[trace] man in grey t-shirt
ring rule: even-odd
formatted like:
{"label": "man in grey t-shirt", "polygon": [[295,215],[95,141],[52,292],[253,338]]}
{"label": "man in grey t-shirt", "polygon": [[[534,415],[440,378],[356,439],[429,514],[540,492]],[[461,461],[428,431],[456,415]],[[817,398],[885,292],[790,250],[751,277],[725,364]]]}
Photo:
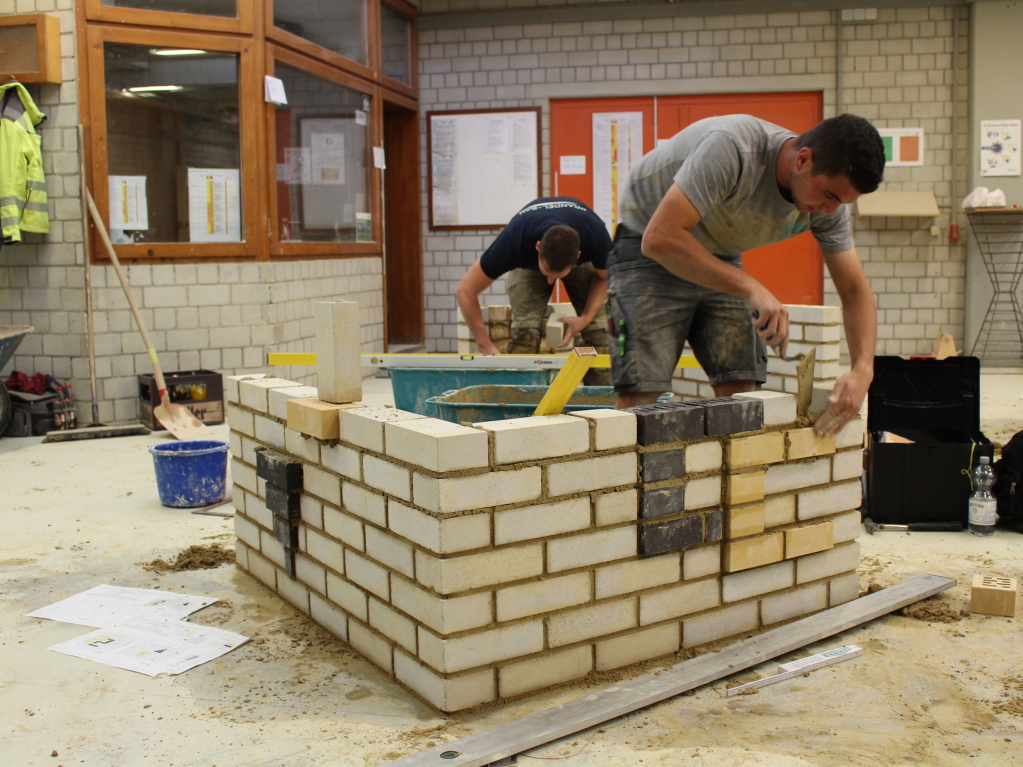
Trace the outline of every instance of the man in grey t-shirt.
{"label": "man in grey t-shirt", "polygon": [[612,370],[620,408],[649,403],[670,386],[671,375],[687,339],[719,397],[750,390],[766,380],[765,342],[786,353],[789,333],[788,312],[764,286],[741,269],[741,252],[811,231],[818,242],[842,304],[852,369],[834,385],[831,408],[816,423],[818,434],[835,433],[858,412],[872,380],[877,308],[854,247],[847,204],[877,188],[884,172],[884,149],[877,131],[863,118],[846,114],[822,122],[801,136],[746,114],[711,118],[694,123],[646,156],[632,170],[620,208],[620,225],[609,262],[610,300],[614,334]]}

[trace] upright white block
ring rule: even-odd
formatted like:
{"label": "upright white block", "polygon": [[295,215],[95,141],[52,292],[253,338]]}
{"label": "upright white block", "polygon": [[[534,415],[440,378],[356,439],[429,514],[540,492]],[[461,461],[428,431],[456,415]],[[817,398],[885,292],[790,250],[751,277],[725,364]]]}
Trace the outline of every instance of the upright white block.
{"label": "upright white block", "polygon": [[323,401],[337,404],[357,402],[362,399],[360,329],[357,302],[320,302],[316,306],[316,341],[318,398]]}

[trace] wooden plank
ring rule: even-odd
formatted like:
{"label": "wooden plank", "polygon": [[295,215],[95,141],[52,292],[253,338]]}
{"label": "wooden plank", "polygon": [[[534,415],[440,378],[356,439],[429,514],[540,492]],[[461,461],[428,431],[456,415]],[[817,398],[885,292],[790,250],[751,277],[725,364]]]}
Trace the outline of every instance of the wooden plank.
{"label": "wooden plank", "polygon": [[572,350],[563,366],[548,388],[532,415],[536,416],[560,414],[598,355],[595,349],[591,347],[578,347]]}
{"label": "wooden plank", "polygon": [[667,671],[642,676],[500,726],[390,762],[386,767],[480,767],[616,718],[736,673],[884,615],[955,586],[955,579],[926,574],[737,643],[717,653],[708,653],[680,663]]}

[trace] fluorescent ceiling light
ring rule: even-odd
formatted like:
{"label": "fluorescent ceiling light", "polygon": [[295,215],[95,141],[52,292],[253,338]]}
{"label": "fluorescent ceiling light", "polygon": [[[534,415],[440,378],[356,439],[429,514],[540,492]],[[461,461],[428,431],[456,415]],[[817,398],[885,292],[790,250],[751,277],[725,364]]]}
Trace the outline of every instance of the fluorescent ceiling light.
{"label": "fluorescent ceiling light", "polygon": [[127,91],[134,93],[151,92],[155,92],[178,91],[183,90],[183,86],[175,85],[158,85],[156,86],[144,86],[128,88]]}
{"label": "fluorescent ceiling light", "polygon": [[200,55],[207,52],[203,50],[193,49],[175,49],[151,49],[150,52],[155,55],[166,56],[179,56]]}

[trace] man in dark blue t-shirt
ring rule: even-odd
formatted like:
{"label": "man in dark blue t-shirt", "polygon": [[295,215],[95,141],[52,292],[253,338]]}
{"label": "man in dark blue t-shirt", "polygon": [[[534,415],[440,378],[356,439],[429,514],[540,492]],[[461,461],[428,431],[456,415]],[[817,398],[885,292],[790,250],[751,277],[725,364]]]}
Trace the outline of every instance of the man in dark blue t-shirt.
{"label": "man in dark blue t-shirt", "polygon": [[611,241],[604,222],[582,202],[570,197],[549,197],[534,200],[518,212],[479,259],[474,262],[455,290],[457,300],[482,354],[499,354],[483,321],[478,296],[498,278],[507,273],[507,289],[511,306],[511,338],[506,353],[534,354],[539,351],[548,302],[555,280],[562,279],[578,317],[562,318],[566,332],[559,346],[565,347],[579,333],[586,345],[595,347],[602,353],[608,353],[607,316],[605,306],[607,295],[606,263]]}

